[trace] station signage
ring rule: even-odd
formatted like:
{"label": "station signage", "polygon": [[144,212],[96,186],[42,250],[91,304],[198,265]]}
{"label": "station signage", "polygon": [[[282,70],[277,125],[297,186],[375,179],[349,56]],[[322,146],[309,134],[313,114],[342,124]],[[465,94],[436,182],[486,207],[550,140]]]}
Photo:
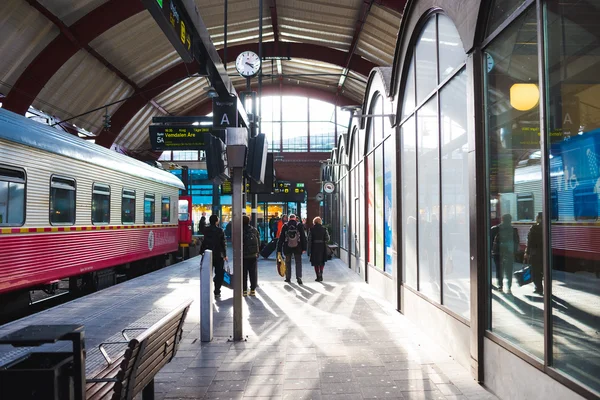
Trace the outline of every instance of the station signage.
{"label": "station signage", "polygon": [[192,125],[149,125],[150,142],[153,151],[180,150],[205,150],[208,138],[212,131],[212,127],[204,127]]}
{"label": "station signage", "polygon": [[192,32],[194,28],[185,8],[180,0],[141,0],[171,43],[177,51],[184,62],[189,63],[193,61],[193,49],[194,41]]}
{"label": "station signage", "polygon": [[277,181],[275,185],[273,193],[278,194],[304,194],[305,190],[304,183],[298,182],[281,181]]}

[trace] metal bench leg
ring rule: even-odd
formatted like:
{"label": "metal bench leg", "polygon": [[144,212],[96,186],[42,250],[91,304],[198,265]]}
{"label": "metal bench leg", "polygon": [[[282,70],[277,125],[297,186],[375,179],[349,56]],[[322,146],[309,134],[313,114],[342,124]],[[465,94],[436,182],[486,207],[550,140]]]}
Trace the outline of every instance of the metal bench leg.
{"label": "metal bench leg", "polygon": [[142,400],[154,400],[154,379],[152,379],[144,388],[142,392]]}

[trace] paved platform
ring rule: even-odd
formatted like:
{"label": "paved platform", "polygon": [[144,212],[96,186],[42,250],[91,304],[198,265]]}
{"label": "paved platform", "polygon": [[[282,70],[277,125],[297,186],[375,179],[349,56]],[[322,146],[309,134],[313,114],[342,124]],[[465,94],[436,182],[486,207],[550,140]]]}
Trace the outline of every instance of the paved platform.
{"label": "paved platform", "polygon": [[[0,335],[34,323],[84,323],[86,328],[86,344],[89,350],[99,343],[119,336],[122,328],[129,325],[147,326],[161,317],[186,297],[195,299],[186,321],[184,338],[176,357],[156,377],[156,399],[358,399],[381,398],[410,399],[497,399],[474,381],[467,370],[432,343],[405,318],[384,302],[339,259],[326,264],[323,283],[315,282],[312,267],[305,267],[304,285],[286,284],[276,273],[274,260],[260,260],[257,296],[244,298],[244,333],[247,341],[234,343],[228,341],[232,333],[232,291],[222,288],[223,297],[214,303],[214,340],[210,343],[201,343],[199,328],[199,259],[195,258],[1,327]],[[0,360],[15,356],[23,351],[0,345]],[[87,370],[93,369],[101,360],[91,350],[87,362]]]}

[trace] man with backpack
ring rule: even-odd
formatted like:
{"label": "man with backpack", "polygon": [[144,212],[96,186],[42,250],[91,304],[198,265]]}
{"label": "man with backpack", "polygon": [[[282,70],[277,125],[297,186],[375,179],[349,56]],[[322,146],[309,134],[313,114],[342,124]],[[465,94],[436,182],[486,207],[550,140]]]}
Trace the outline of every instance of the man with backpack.
{"label": "man with backpack", "polygon": [[271,240],[277,239],[276,238],[277,230],[279,219],[280,221],[278,212],[275,212],[274,216],[270,219],[269,224],[269,228]]}
{"label": "man with backpack", "polygon": [[291,265],[292,255],[295,258],[296,274],[297,281],[299,285],[303,285],[302,278],[302,254],[307,250],[307,243],[305,231],[303,225],[297,221],[295,215],[291,214],[289,217],[289,221],[282,227],[277,246],[277,252],[285,254],[286,276],[285,282],[290,283],[291,281]]}
{"label": "man with backpack", "polygon": [[498,225],[498,229],[494,239],[492,251],[493,255],[496,255],[499,261],[500,272],[496,274],[499,278],[497,285],[498,291],[502,291],[503,283],[503,277],[507,278],[507,294],[512,294],[511,289],[513,277],[513,270],[515,259],[515,254],[519,251],[520,241],[518,230],[512,226],[512,218],[510,214],[506,214],[502,216],[502,222]]}
{"label": "man with backpack", "polygon": [[215,273],[213,280],[214,282],[214,294],[216,298],[220,298],[221,294],[220,290],[223,283],[224,271],[224,261],[228,260],[227,256],[225,236],[223,230],[218,225],[219,219],[217,215],[211,215],[209,219],[210,225],[204,229],[204,238],[201,245],[200,254],[204,255],[205,250],[212,250],[213,262]]}
{"label": "man with backpack", "polygon": [[248,275],[250,275],[250,296],[255,296],[255,292],[257,285],[257,260],[259,253],[260,244],[258,231],[254,227],[250,225],[250,218],[244,214],[243,219],[243,295],[248,296],[248,286],[247,288]]}

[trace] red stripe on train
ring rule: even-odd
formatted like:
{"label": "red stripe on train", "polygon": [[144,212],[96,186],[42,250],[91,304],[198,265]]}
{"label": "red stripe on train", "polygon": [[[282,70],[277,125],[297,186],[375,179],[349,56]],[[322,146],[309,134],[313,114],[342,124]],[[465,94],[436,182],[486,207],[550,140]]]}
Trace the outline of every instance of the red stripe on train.
{"label": "red stripe on train", "polygon": [[0,258],[0,293],[41,284],[51,281],[87,272],[106,268],[178,250],[177,227],[158,227],[153,229],[135,229],[101,230],[57,233],[45,233],[18,235],[0,235],[0,246],[2,250]]}

